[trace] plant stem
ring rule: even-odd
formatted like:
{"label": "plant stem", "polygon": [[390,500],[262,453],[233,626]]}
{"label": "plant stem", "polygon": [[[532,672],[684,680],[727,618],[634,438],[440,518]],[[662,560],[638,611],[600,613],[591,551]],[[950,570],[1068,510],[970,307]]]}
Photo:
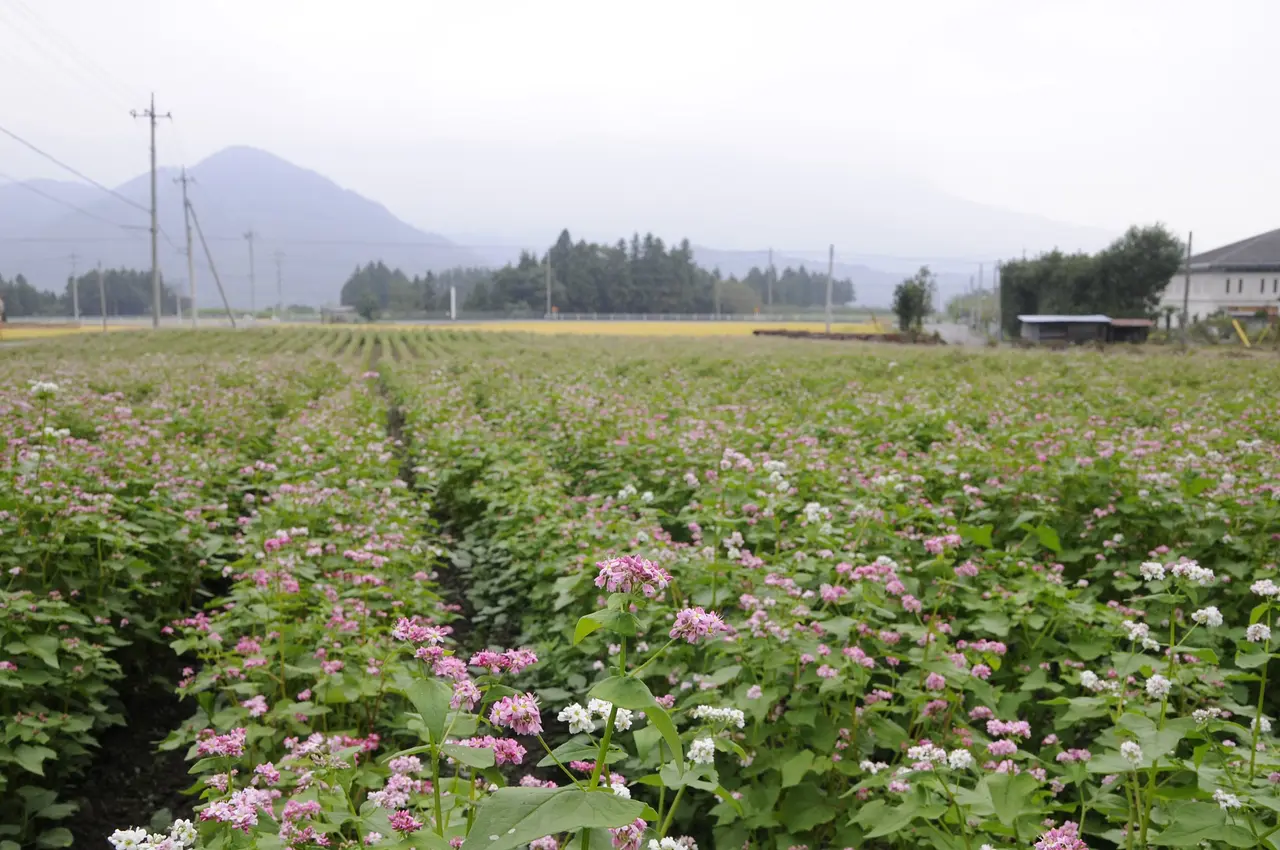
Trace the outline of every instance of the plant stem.
{"label": "plant stem", "polygon": [[[1267,674],[1270,658],[1262,666],[1257,705],[1251,739],[1249,771],[1250,781],[1254,780],[1258,739],[1261,729],[1265,694],[1267,683]],[[1270,628],[1270,611],[1268,608],[1267,617],[1267,627]],[[1268,639],[1267,646],[1268,652],[1270,643]]]}
{"label": "plant stem", "polygon": [[442,814],[442,805],[440,788],[439,753],[438,745],[433,745],[432,752],[432,778],[436,831],[443,839],[444,829]]}
{"label": "plant stem", "polygon": [[659,831],[659,838],[665,837],[667,831],[670,827],[675,815],[679,803],[685,790],[685,787],[681,787],[674,798],[666,819]]}

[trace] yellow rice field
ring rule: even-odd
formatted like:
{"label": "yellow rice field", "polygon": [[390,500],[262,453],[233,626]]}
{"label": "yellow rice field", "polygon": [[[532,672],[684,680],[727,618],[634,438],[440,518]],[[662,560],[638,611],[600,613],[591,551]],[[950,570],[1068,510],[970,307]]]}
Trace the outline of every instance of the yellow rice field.
{"label": "yellow rice field", "polygon": [[[378,328],[391,328],[407,330],[428,328],[432,330],[446,329],[457,330],[572,335],[625,336],[735,336],[750,335],[755,329],[775,329],[825,331],[825,324],[820,322],[658,321],[623,321],[530,320],[526,321],[465,322],[425,325],[408,323],[389,325],[378,324]],[[832,332],[841,333],[877,334],[886,332],[886,326],[872,323],[832,323]]]}
{"label": "yellow rice field", "polygon": [[[47,327],[33,326],[19,326],[15,327],[0,325],[0,342],[35,340],[87,333],[103,333],[101,325],[90,325],[86,324],[81,326],[67,325],[52,325]],[[132,325],[109,325],[108,329],[113,332],[136,329]]]}

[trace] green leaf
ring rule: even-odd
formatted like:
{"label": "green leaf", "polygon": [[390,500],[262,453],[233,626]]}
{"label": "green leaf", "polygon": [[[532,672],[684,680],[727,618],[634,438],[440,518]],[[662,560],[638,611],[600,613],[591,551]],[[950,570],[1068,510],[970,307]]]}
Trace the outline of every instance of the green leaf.
{"label": "green leaf", "polygon": [[638,622],[637,618],[628,611],[623,611],[606,608],[581,617],[578,621],[575,630],[573,640],[574,645],[579,643],[592,633],[602,628],[625,636],[635,636],[637,632]]}
{"label": "green leaf", "polygon": [[476,819],[463,846],[463,850],[510,850],[545,836],[587,828],[617,828],[631,823],[645,811],[644,803],[624,799],[607,790],[586,791],[576,786],[557,788],[535,788],[513,787],[500,789],[478,806]]}
{"label": "green leaf", "polygon": [[965,539],[978,545],[988,548],[992,546],[992,534],[994,526],[990,524],[982,526],[973,526],[961,524],[959,527],[959,533]]}
{"label": "green leaf", "polygon": [[1035,532],[1041,544],[1041,545],[1057,554],[1061,553],[1061,545],[1059,537],[1056,531],[1051,527],[1042,524],[1035,528]]}
{"label": "green leaf", "polygon": [[781,771],[782,775],[782,787],[785,788],[797,785],[812,766],[816,755],[810,750],[802,750],[783,762]]}
{"label": "green leaf", "polygon": [[810,782],[789,792],[783,800],[778,813],[781,824],[792,834],[798,834],[809,831],[818,825],[831,821],[836,816],[836,809],[825,800],[822,791]]}
{"label": "green leaf", "polygon": [[24,642],[27,648],[48,666],[54,669],[60,669],[57,654],[59,643],[56,637],[49,635],[33,635],[25,638]]}
{"label": "green leaf", "polygon": [[42,765],[44,760],[56,758],[56,752],[46,747],[36,745],[20,744],[14,751],[15,760],[25,769],[40,776],[44,775]]}
{"label": "green leaf", "polygon": [[58,827],[41,832],[37,840],[37,846],[45,848],[62,848],[72,846],[74,839],[70,830],[64,827]]}
{"label": "green leaf", "polygon": [[429,731],[433,742],[438,743],[443,741],[452,692],[450,686],[438,679],[420,679],[414,681],[405,689],[405,693],[421,716]]}
{"label": "green leaf", "polygon": [[[553,751],[538,762],[537,767],[549,767],[555,765],[557,759],[563,764],[570,761],[579,760],[596,761],[600,746],[575,740],[571,740],[556,747]],[[629,757],[628,753],[615,745],[611,744],[605,759],[605,764],[612,764]],[[656,740],[659,734],[655,728],[651,733]]]}
{"label": "green leaf", "polygon": [[675,764],[668,762],[662,766],[659,775],[661,782],[671,789],[676,790],[682,787],[689,786],[708,791],[714,792],[718,786],[718,779],[715,775],[715,768],[711,765],[698,765],[680,774]]}
{"label": "green leaf", "polygon": [[1265,649],[1251,649],[1247,652],[1242,652],[1238,650],[1235,657],[1235,662],[1236,666],[1242,669],[1252,669],[1264,666],[1268,663],[1271,657],[1270,653]]}
{"label": "green leaf", "polygon": [[670,748],[677,764],[683,764],[683,752],[679,735],[668,713],[656,700],[645,684],[638,679],[620,676],[611,676],[595,685],[589,692],[590,696],[607,701],[619,707],[635,711],[644,711],[649,722],[659,730]]}
{"label": "green leaf", "polygon": [[1214,843],[1222,840],[1223,833],[1228,823],[1226,813],[1217,804],[1196,801],[1182,803],[1169,809],[1173,816],[1173,822],[1158,834],[1148,838],[1148,843],[1159,846],[1197,846],[1203,841]]}
{"label": "green leaf", "polygon": [[1019,813],[1026,811],[1036,811],[1029,804],[1030,797],[1038,785],[1037,780],[1028,774],[1016,774],[988,774],[981,783],[989,798],[993,809],[1001,823],[1006,826],[1012,826]]}
{"label": "green leaf", "polygon": [[458,762],[473,767],[483,769],[495,766],[495,754],[493,749],[487,748],[470,747],[454,743],[446,743],[441,746],[441,751]]}

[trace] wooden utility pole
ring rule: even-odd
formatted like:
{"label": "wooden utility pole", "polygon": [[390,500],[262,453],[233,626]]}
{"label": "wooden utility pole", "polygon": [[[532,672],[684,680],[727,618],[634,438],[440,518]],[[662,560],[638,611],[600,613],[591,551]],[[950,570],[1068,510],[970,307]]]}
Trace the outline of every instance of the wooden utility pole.
{"label": "wooden utility pole", "polygon": [[773,303],[774,269],[773,254],[773,249],[769,248],[769,259],[766,279],[767,285],[767,294],[766,305],[771,307]]}
{"label": "wooden utility pole", "polygon": [[1193,232],[1189,232],[1184,273],[1184,286],[1182,316],[1182,345],[1184,349],[1189,345],[1189,296],[1191,272],[1191,265]]}
{"label": "wooden utility pole", "polygon": [[545,315],[546,320],[550,320],[552,316],[552,288],[550,251],[548,251],[545,266],[545,296],[546,300]]}
{"label": "wooden utility pole", "polygon": [[276,250],[273,255],[276,267],[277,276],[277,299],[276,316],[280,320],[283,316],[283,305],[282,272],[282,263],[284,256],[283,252]]}
{"label": "wooden utility pole", "polygon": [[181,177],[174,180],[181,183],[184,215],[190,305],[191,309],[192,329],[198,328],[198,309],[196,303],[196,281],[194,269],[194,256],[192,236],[191,215],[187,192],[187,184],[195,181],[187,176],[184,167],[181,173]]}
{"label": "wooden utility pole", "polygon": [[97,279],[100,297],[100,306],[102,322],[102,328],[105,333],[107,330],[107,313],[105,293],[105,286],[101,260],[97,265]]}
{"label": "wooden utility pole", "polygon": [[160,323],[161,301],[160,275],[158,261],[158,226],[156,172],[156,124],[158,118],[172,119],[170,112],[157,116],[153,92],[149,108],[140,112],[131,110],[131,115],[136,118],[144,117],[150,120],[150,156],[151,224],[152,298],[153,328],[158,328]]}
{"label": "wooden utility pole", "polygon": [[71,285],[73,305],[73,314],[74,320],[78,325],[80,321],[80,315],[78,293],[78,287],[77,268],[79,256],[73,252],[69,257],[71,265]]}
{"label": "wooden utility pole", "polygon": [[187,207],[207,258],[217,287],[224,304],[225,309],[232,328],[236,327],[235,319],[220,281],[212,255],[209,249],[194,207],[188,203]]}
{"label": "wooden utility pole", "polygon": [[829,259],[826,292],[826,334],[831,334],[832,314],[833,284],[834,258],[834,245],[829,245]]}
{"label": "wooden utility pole", "polygon": [[256,319],[256,269],[254,255],[254,242],[257,234],[251,229],[243,235],[248,242],[249,254],[250,309],[250,315]]}

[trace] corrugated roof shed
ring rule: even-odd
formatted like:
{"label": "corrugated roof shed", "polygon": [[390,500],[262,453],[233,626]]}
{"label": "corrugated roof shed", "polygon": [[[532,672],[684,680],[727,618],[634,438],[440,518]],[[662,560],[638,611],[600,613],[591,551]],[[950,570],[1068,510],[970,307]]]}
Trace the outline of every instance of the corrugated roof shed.
{"label": "corrugated roof shed", "polygon": [[1086,315],[1021,315],[1017,317],[1020,322],[1031,324],[1091,323],[1111,324],[1111,319],[1107,316],[1098,314]]}

